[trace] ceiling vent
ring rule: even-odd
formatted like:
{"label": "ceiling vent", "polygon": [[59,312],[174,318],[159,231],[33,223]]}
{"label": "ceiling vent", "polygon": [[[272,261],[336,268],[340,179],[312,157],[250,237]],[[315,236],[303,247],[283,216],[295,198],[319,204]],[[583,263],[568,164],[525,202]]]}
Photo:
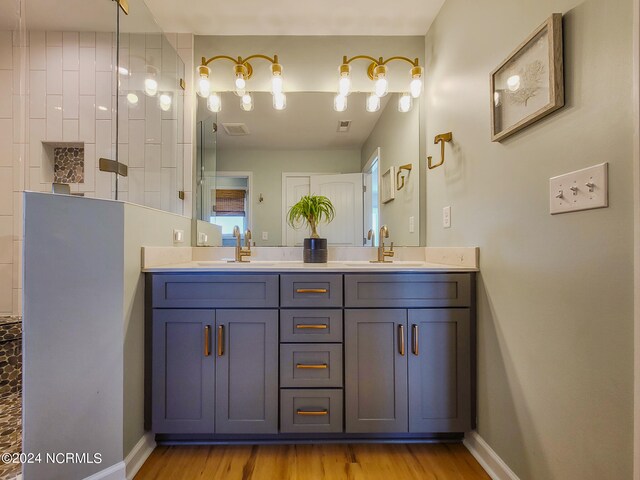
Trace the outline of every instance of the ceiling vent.
{"label": "ceiling vent", "polygon": [[352,121],[350,120],[340,120],[338,124],[338,126],[337,131],[340,132],[344,133],[349,131]]}
{"label": "ceiling vent", "polygon": [[245,123],[221,123],[227,135],[232,136],[238,136],[249,135],[249,130]]}

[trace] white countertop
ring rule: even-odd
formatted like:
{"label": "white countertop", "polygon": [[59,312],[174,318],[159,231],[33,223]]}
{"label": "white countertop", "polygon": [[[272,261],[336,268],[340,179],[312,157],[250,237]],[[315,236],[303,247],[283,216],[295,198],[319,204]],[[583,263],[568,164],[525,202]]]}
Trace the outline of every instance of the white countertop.
{"label": "white countertop", "polygon": [[331,273],[354,272],[364,273],[369,272],[375,273],[392,272],[427,273],[462,272],[475,272],[479,269],[466,266],[457,266],[417,261],[397,261],[383,264],[364,261],[332,261],[322,264],[305,263],[297,261],[270,261],[230,262],[226,259],[212,261],[195,261],[144,268],[142,272],[153,273],[191,273],[214,272],[218,273],[229,272],[323,272]]}

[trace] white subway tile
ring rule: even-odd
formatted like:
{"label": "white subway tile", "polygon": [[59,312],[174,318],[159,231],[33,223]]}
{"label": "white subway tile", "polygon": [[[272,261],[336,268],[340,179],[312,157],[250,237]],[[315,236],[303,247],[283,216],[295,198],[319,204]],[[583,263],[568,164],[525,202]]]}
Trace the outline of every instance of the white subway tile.
{"label": "white subway tile", "polygon": [[160,192],[152,192],[146,191],[144,197],[144,205],[152,208],[161,209],[161,196]]}
{"label": "white subway tile", "polygon": [[162,148],[162,167],[166,168],[169,167],[176,167],[177,135],[177,120],[162,120],[162,138],[161,142]]}
{"label": "white subway tile", "polygon": [[42,173],[40,167],[29,167],[28,172],[29,177],[26,180],[28,186],[28,190],[36,191],[40,191],[40,186],[42,182]]}
{"label": "white subway tile", "polygon": [[95,50],[94,48],[79,48],[79,66],[80,76],[79,74],[80,89],[79,93],[82,95],[95,95],[96,89],[96,73]]}
{"label": "white subway tile", "polygon": [[27,92],[29,87],[29,53],[27,47],[17,47],[13,46],[13,90],[14,94]]}
{"label": "white subway tile", "polygon": [[47,60],[47,95],[58,94],[62,94],[62,47],[50,47],[48,46],[46,50]]}
{"label": "white subway tile", "polygon": [[13,131],[13,123],[12,119],[0,119],[0,166],[12,166],[12,161]]}
{"label": "white subway tile", "polygon": [[145,97],[146,123],[146,143],[152,143],[157,144],[161,143],[161,110],[160,110],[157,97]]}
{"label": "white subway tile", "polygon": [[13,192],[13,223],[14,221],[13,232],[14,240],[23,240],[23,196],[22,192]]}
{"label": "white subway tile", "polygon": [[37,31],[31,31],[29,34],[30,47],[29,48],[29,65],[31,70],[46,70],[46,47],[45,32]]}
{"label": "white subway tile", "polygon": [[46,118],[46,71],[32,70],[30,73],[29,116],[32,120],[36,118],[42,119]]}
{"label": "white subway tile", "polygon": [[27,167],[28,157],[27,159],[28,151],[28,144],[13,144],[13,192],[19,192],[25,190],[25,170]]}
{"label": "white subway tile", "polygon": [[176,168],[161,168],[161,209],[170,212],[176,212],[177,199],[176,176]]}
{"label": "white subway tile", "polygon": [[96,119],[111,119],[112,93],[112,72],[96,72]]}
{"label": "white subway tile", "polygon": [[13,215],[13,171],[12,167],[0,167],[0,216],[5,215]]}
{"label": "white subway tile", "polygon": [[79,34],[76,32],[63,32],[63,70],[79,70]]}
{"label": "white subway tile", "polygon": [[29,165],[32,167],[40,167],[44,156],[42,141],[46,141],[46,119],[32,119],[29,123]]}
{"label": "white subway tile", "polygon": [[0,31],[0,69],[12,70],[13,66],[13,51],[12,36],[12,32],[8,30]]}
{"label": "white subway tile", "polygon": [[152,191],[159,192],[161,188],[161,145],[146,144],[145,149],[145,191],[148,192]]}
{"label": "white subway tile", "polygon": [[183,160],[184,170],[183,174],[184,182],[184,191],[192,191],[193,165],[193,144],[183,144]]}
{"label": "white subway tile", "polygon": [[176,161],[176,189],[180,191],[184,191],[184,150],[183,145],[178,145],[176,153],[177,154]]}
{"label": "white subway tile", "polygon": [[[152,67],[156,72],[161,72],[162,66],[162,50],[159,48],[147,48],[145,52],[145,56],[146,62],[147,67]],[[157,79],[160,83],[160,78],[156,78]]]}
{"label": "white subway tile", "polygon": [[144,81],[147,74],[141,73],[136,73],[134,72],[129,79],[130,91],[126,93],[133,93],[137,98],[137,102],[133,103],[134,104],[129,103],[129,119],[145,119],[146,108],[145,107],[146,103],[144,89]]}
{"label": "white subway tile", "polygon": [[28,96],[26,95],[13,95],[13,111],[12,115],[13,119],[13,143],[26,143],[28,138],[26,133],[27,131],[28,100]]}
{"label": "white subway tile", "polygon": [[177,33],[165,33],[164,36],[170,45],[174,50],[177,49]]}
{"label": "white subway tile", "polygon": [[62,32],[48,31],[46,33],[46,43],[47,47],[62,47],[63,43],[63,41]]}
{"label": "white subway tile", "polygon": [[122,95],[117,97],[119,102],[118,116],[119,120],[119,143],[128,143],[129,139],[129,131],[128,127],[129,115],[128,108],[129,110],[129,103],[124,95]]}
{"label": "white subway tile", "polygon": [[0,314],[10,314],[13,310],[13,291],[12,264],[0,264]]}
{"label": "white subway tile", "polygon": [[129,48],[130,58],[129,63],[131,72],[142,72],[146,73],[146,65],[145,42],[145,34],[130,34],[130,39]]}
{"label": "white subway tile", "polygon": [[23,46],[29,47],[29,33],[25,30],[14,30],[12,33],[13,45],[14,47]]}
{"label": "white subway tile", "polygon": [[96,70],[100,72],[112,72],[113,68],[112,59],[114,46],[112,33],[106,32],[98,32],[96,35]]}
{"label": "white subway tile", "polygon": [[23,315],[22,304],[22,289],[13,289],[13,313],[11,314],[21,316]]}
{"label": "white subway tile", "polygon": [[177,38],[177,49],[192,49],[193,47],[193,34],[189,33],[178,33]]}
{"label": "white subway tile", "polygon": [[113,145],[111,140],[112,132],[111,134],[112,127],[111,120],[96,120],[96,157],[99,158],[103,157],[105,158],[114,159]]}
{"label": "white subway tile", "polygon": [[85,152],[84,150],[85,160],[84,183],[79,184],[79,191],[84,192],[93,192],[95,189],[95,180],[96,166],[97,164],[96,159],[95,148],[95,144],[84,143]]}
{"label": "white subway tile", "polygon": [[192,192],[188,191],[185,191],[184,199],[182,202],[182,210],[181,214],[184,216],[188,217],[192,217],[193,207],[193,196]]}
{"label": "white subway tile", "polygon": [[76,142],[79,140],[79,136],[78,119],[63,119],[63,141],[68,142]]}
{"label": "white subway tile", "polygon": [[96,115],[95,96],[89,96],[81,95],[79,98],[79,140],[86,143],[95,143],[95,125]]}
{"label": "white subway tile", "polygon": [[119,44],[121,48],[127,48],[129,47],[130,39],[130,34],[128,33],[123,33],[121,32],[119,36]]}
{"label": "white subway tile", "polygon": [[47,95],[47,107],[46,130],[46,137],[47,141],[62,141],[62,95]]}
{"label": "white subway tile", "polygon": [[0,264],[12,263],[13,259],[13,215],[0,216]]}
{"label": "white subway tile", "polygon": [[95,44],[96,44],[95,40],[96,36],[95,32],[80,32],[79,35],[79,46],[82,47],[88,47],[95,48]]}
{"label": "white subway tile", "polygon": [[145,151],[145,120],[129,120],[128,124],[129,126],[129,155],[130,167],[144,167]]}
{"label": "white subway tile", "polygon": [[13,79],[11,70],[0,70],[0,118],[12,118],[13,114],[13,103],[12,85]]}
{"label": "white subway tile", "polygon": [[96,198],[109,199],[113,199],[112,192],[112,179],[113,173],[103,172],[98,170],[96,171],[95,188],[95,194]]}
{"label": "white subway tile", "polygon": [[129,173],[129,186],[128,190],[129,196],[129,201],[133,203],[144,204],[144,200],[145,186],[144,181],[145,175],[144,168],[129,168],[128,175]]}
{"label": "white subway tile", "polygon": [[178,144],[184,143],[184,120],[185,122],[184,113],[184,96],[180,95],[176,97],[176,105],[175,103],[176,110],[177,132],[177,140],[176,138]]}
{"label": "white subway tile", "polygon": [[156,33],[147,33],[146,36],[145,40],[146,44],[146,48],[149,49],[153,48],[160,49],[162,45],[162,34]]}
{"label": "white subway tile", "polygon": [[63,118],[68,119],[79,119],[79,71],[63,71]]}
{"label": "white subway tile", "polygon": [[21,259],[22,249],[22,241],[16,240],[13,243],[13,257],[12,261],[13,265],[13,286],[14,290],[21,288],[22,284],[22,263]]}

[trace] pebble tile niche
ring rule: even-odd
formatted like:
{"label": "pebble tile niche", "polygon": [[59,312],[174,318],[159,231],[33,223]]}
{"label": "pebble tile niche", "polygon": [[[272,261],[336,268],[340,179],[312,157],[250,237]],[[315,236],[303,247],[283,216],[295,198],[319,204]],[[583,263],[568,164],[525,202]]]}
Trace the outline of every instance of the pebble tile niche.
{"label": "pebble tile niche", "polygon": [[[0,317],[0,451],[4,453],[19,453],[21,449],[21,404],[22,382],[22,319],[18,317]],[[4,464],[0,461],[0,480],[14,478],[20,471],[20,464]]]}
{"label": "pebble tile niche", "polygon": [[54,150],[54,183],[73,184],[84,183],[84,147],[56,147]]}

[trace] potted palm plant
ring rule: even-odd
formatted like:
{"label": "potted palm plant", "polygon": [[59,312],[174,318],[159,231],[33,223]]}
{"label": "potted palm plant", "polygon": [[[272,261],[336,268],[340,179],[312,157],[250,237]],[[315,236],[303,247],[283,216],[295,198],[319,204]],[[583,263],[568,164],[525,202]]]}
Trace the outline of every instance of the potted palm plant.
{"label": "potted palm plant", "polygon": [[335,218],[335,211],[331,201],[327,197],[318,195],[308,195],[303,197],[288,210],[288,222],[294,229],[306,225],[310,228],[310,238],[305,238],[304,242],[303,259],[305,263],[326,263],[328,254],[327,245],[327,239],[320,237],[317,232],[317,228],[320,222],[329,223]]}

